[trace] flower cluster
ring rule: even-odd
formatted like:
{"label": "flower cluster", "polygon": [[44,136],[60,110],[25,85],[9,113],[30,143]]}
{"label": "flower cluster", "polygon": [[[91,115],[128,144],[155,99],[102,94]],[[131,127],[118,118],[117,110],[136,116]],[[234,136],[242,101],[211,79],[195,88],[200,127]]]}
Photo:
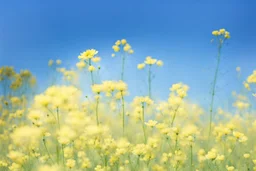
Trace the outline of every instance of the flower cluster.
{"label": "flower cluster", "polygon": [[[119,52],[121,51],[129,54],[133,54],[134,52],[131,46],[127,41],[126,39],[121,39],[123,40],[117,40],[113,46],[112,45],[112,50],[113,48],[114,52]],[[116,56],[114,55],[116,54],[112,54],[112,57]]]}
{"label": "flower cluster", "polygon": [[[35,81],[31,72],[27,70],[21,70],[18,74],[13,67],[0,67],[0,83],[4,89],[3,94],[0,98],[0,170],[21,171],[29,171],[33,170],[44,171],[56,171],[69,170],[80,171],[85,170],[108,171],[150,170],[154,171],[181,170],[191,170],[195,171],[206,170],[226,170],[230,171],[241,170],[256,170],[256,146],[254,137],[256,130],[256,118],[252,99],[245,93],[253,91],[256,75],[255,71],[248,77],[244,83],[246,89],[238,93],[233,93],[234,98],[233,107],[230,111],[223,107],[219,107],[212,123],[212,130],[209,138],[208,125],[204,114],[208,114],[203,107],[187,99],[189,86],[181,82],[171,85],[166,101],[151,97],[151,87],[149,87],[149,96],[138,95],[134,97],[129,97],[127,82],[121,81],[109,80],[93,82],[93,73],[95,65],[100,60],[95,49],[89,49],[81,54],[77,66],[80,70],[87,67],[92,77],[91,91],[83,98],[84,92],[79,88],[67,82],[58,85],[53,84],[40,93],[34,95],[29,91]],[[69,70],[65,68],[58,67],[54,69],[60,72],[66,81],[80,80],[75,70]],[[126,53],[133,53],[130,45],[124,39],[116,42],[113,48],[118,53],[122,50]],[[154,65],[162,66],[163,62],[148,56],[143,64],[139,64],[138,68],[150,67]],[[223,29],[221,29],[212,33],[219,38],[226,39],[230,37],[229,33]],[[49,66],[53,68],[61,64],[60,60],[55,61],[49,60]],[[148,78],[151,79],[151,71]]]}
{"label": "flower cluster", "polygon": [[158,60],[151,57],[152,56],[147,56],[144,62],[145,63],[138,64],[137,67],[139,69],[144,69],[146,65],[153,66],[151,65],[156,65],[160,67],[163,66],[163,61],[162,60]]}

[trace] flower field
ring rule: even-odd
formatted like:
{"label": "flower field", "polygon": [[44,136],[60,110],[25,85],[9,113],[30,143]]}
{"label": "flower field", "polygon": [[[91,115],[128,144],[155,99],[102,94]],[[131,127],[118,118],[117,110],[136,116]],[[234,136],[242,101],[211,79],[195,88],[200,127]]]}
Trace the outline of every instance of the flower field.
{"label": "flower field", "polygon": [[[212,42],[217,48],[217,65],[212,77],[213,82],[210,95],[206,94],[211,100],[208,108],[204,108],[198,104],[194,104],[187,100],[189,93],[189,85],[182,82],[182,78],[176,84],[170,85],[170,89],[165,91],[169,97],[160,101],[154,97],[152,87],[155,83],[153,79],[153,71],[157,76],[157,70],[166,67],[163,60],[148,56],[136,67],[140,70],[146,70],[147,83],[145,87],[147,94],[133,96],[131,101],[126,99],[129,95],[129,85],[126,84],[125,75],[129,72],[126,68],[126,62],[135,52],[126,39],[117,40],[112,47],[113,51],[112,57],[117,58],[121,61],[120,72],[120,80],[109,80],[99,79],[100,73],[100,63],[106,59],[98,56],[99,52],[94,49],[85,50],[78,57],[73,59],[77,61],[75,69],[63,68],[61,60],[49,60],[48,65],[52,82],[41,94],[36,91],[37,83],[35,76],[28,70],[17,71],[14,67],[4,66],[0,67],[0,84],[1,88],[0,105],[0,171],[93,171],[212,171],[251,171],[256,170],[256,116],[251,104],[255,102],[254,87],[256,83],[256,69],[241,82],[245,90],[241,93],[232,93],[235,99],[232,111],[227,111],[215,105],[216,87],[222,58],[221,53],[225,48],[226,41],[230,41],[230,33],[224,29],[212,31]],[[85,94],[81,88],[77,85],[86,76],[90,82],[83,86],[90,90],[91,94]],[[238,66],[237,72],[241,71]]]}

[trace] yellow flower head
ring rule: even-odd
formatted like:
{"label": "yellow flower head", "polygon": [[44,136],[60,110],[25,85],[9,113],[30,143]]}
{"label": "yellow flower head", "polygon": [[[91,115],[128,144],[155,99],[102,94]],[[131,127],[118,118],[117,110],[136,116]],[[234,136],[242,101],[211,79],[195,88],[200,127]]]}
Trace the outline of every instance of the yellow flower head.
{"label": "yellow flower head", "polygon": [[143,62],[142,64],[138,64],[137,67],[137,68],[141,70],[142,69],[146,66],[145,65]]}
{"label": "yellow flower head", "polygon": [[160,67],[163,66],[163,61],[162,60],[158,60],[156,63],[156,65]]}
{"label": "yellow flower head", "polygon": [[92,58],[92,61],[96,63],[99,62],[100,62],[101,58],[99,57],[96,57]]}
{"label": "yellow flower head", "polygon": [[95,67],[91,65],[91,66],[88,67],[88,71],[91,72],[95,71]]}
{"label": "yellow flower head", "polygon": [[59,59],[57,61],[56,59],[56,64],[59,65],[63,62]]}
{"label": "yellow flower head", "polygon": [[82,60],[80,61],[77,63],[76,62],[76,66],[78,69],[82,69],[86,67],[86,63]]}
{"label": "yellow flower head", "polygon": [[99,54],[97,53],[99,52],[94,49],[89,49],[84,52],[80,54],[81,55],[77,57],[82,60],[87,60],[92,58],[96,55]]}
{"label": "yellow flower head", "polygon": [[122,45],[125,45],[127,43],[126,39],[122,39],[121,41]]}
{"label": "yellow flower head", "polygon": [[119,46],[116,45],[112,46],[112,47],[115,52],[119,52],[120,50]]}
{"label": "yellow flower head", "polygon": [[49,67],[53,65],[54,61],[52,59],[48,61],[48,65]]}

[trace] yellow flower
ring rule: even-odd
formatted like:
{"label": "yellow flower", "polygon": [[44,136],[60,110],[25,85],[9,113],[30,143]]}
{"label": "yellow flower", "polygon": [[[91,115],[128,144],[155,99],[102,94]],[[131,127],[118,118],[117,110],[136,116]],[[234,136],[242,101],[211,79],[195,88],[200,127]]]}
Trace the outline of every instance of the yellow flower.
{"label": "yellow flower", "polygon": [[150,56],[148,56],[147,58],[146,56],[145,64],[152,65],[156,63],[157,61],[158,60],[154,59]]}
{"label": "yellow flower", "polygon": [[126,39],[122,39],[121,41],[122,45],[125,45],[127,43]]}
{"label": "yellow flower", "polygon": [[220,34],[225,34],[226,30],[225,29],[221,29],[219,30]]}
{"label": "yellow flower", "polygon": [[91,66],[88,67],[88,71],[92,72],[95,71],[95,67],[91,65]]}
{"label": "yellow flower", "polygon": [[253,84],[251,83],[255,84],[256,82],[256,71],[255,69],[251,75],[247,77],[247,82]]}
{"label": "yellow flower", "polygon": [[32,145],[38,145],[40,137],[42,136],[42,130],[40,128],[28,126],[24,126],[22,127],[16,128],[14,132],[10,135],[15,145],[20,146],[28,147]]}
{"label": "yellow flower", "polygon": [[79,55],[78,58],[82,60],[85,60],[93,58],[94,56],[98,54],[98,53],[99,52],[94,49],[89,49]]}
{"label": "yellow flower", "polygon": [[219,36],[219,31],[216,30],[211,33],[215,36]]}
{"label": "yellow flower", "polygon": [[82,69],[86,67],[86,63],[82,60],[80,62],[76,63],[76,65],[78,69]]}
{"label": "yellow flower", "polygon": [[119,41],[118,39],[115,43],[116,46],[119,46],[121,43],[120,39]]}
{"label": "yellow flower", "polygon": [[98,94],[104,90],[104,86],[101,84],[95,84],[91,86],[93,92],[97,94]]}
{"label": "yellow flower", "polygon": [[66,162],[66,166],[71,169],[72,168],[74,168],[76,163],[77,162],[73,159],[68,159]]}
{"label": "yellow flower", "polygon": [[67,145],[68,144],[72,141],[74,140],[77,135],[77,134],[73,129],[68,126],[63,126],[58,132],[58,142],[63,145]]}
{"label": "yellow flower", "polygon": [[145,65],[143,62],[142,64],[138,64],[137,67],[137,68],[141,70],[142,69],[146,66]]}
{"label": "yellow flower", "polygon": [[111,54],[112,57],[116,57],[115,56],[114,52],[113,54]]}
{"label": "yellow flower", "polygon": [[241,71],[241,68],[240,67],[236,67],[236,71],[239,72]]}
{"label": "yellow flower", "polygon": [[119,46],[116,45],[112,46],[112,47],[115,52],[119,52],[120,50]]}
{"label": "yellow flower", "polygon": [[134,52],[135,51],[131,49],[128,51],[129,54],[133,54]]}
{"label": "yellow flower", "polygon": [[246,159],[250,158],[250,154],[247,153],[243,155],[245,159],[246,157]]}
{"label": "yellow flower", "polygon": [[146,125],[153,128],[155,125],[156,127],[157,121],[153,120],[151,120],[147,121],[149,122],[145,122]]}
{"label": "yellow flower", "polygon": [[56,64],[59,65],[63,62],[59,59],[57,61],[56,59]]}
{"label": "yellow flower", "polygon": [[22,165],[16,163],[12,163],[11,166],[7,167],[11,170],[9,171],[18,171],[22,170]]}
{"label": "yellow flower", "polygon": [[224,37],[227,39],[231,38],[230,37],[230,33],[226,31]]}
{"label": "yellow flower", "polygon": [[156,65],[160,67],[163,66],[163,61],[162,60],[158,60],[156,63]]}
{"label": "yellow flower", "polygon": [[216,160],[220,161],[224,161],[225,157],[224,155],[218,155],[216,159]]}
{"label": "yellow flower", "polygon": [[246,82],[243,82],[244,87],[248,90],[250,90],[250,84]]}
{"label": "yellow flower", "polygon": [[132,47],[128,44],[125,44],[124,48],[122,49],[126,52],[128,52],[131,48]]}
{"label": "yellow flower", "polygon": [[100,62],[101,58],[99,57],[96,57],[92,58],[92,61],[96,63],[99,62]]}
{"label": "yellow flower", "polygon": [[54,61],[52,59],[48,61],[48,65],[49,67],[53,65]]}
{"label": "yellow flower", "polygon": [[206,158],[210,160],[214,160],[217,156],[217,152],[216,149],[212,149],[206,154]]}
{"label": "yellow flower", "polygon": [[226,165],[226,167],[227,171],[234,171],[236,169],[232,166],[230,166]]}

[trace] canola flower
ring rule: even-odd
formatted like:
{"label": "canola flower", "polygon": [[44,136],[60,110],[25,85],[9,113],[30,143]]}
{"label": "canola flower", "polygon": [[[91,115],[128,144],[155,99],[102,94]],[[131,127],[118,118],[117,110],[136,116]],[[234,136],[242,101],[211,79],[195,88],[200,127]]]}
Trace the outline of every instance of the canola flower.
{"label": "canola flower", "polygon": [[228,40],[226,39],[230,39],[230,33],[224,29],[220,29],[218,30],[214,30],[212,33],[213,36],[215,36],[215,39],[212,40],[215,40],[217,43],[218,50],[217,59],[217,64],[214,75],[213,84],[211,92],[210,112],[209,130],[209,139],[212,129],[213,111],[214,99],[215,95],[216,87],[218,76],[220,64],[221,57],[221,53],[224,43]]}
{"label": "canola flower", "polygon": [[158,60],[151,57],[152,56],[147,56],[144,62],[144,63],[139,64],[138,63],[137,68],[140,70],[144,69],[147,65],[148,67],[148,95],[151,99],[152,98],[151,93],[152,72],[152,66],[155,65],[159,66],[159,67],[163,66],[163,62],[162,60]]}
{"label": "canola flower", "polygon": [[88,71],[90,72],[91,78],[91,83],[93,86],[95,82],[94,77],[93,71],[94,73],[96,69],[95,64],[100,62],[101,60],[102,59],[98,56],[96,56],[98,53],[98,51],[94,49],[89,49],[81,53],[78,57],[79,61],[80,60],[76,65],[78,69],[83,69],[87,66]]}
{"label": "canola flower", "polygon": [[[105,171],[109,170],[118,171],[122,170],[126,171],[145,170],[159,171],[178,170],[186,171],[215,170],[223,171],[250,170],[256,170],[256,143],[253,136],[256,132],[256,122],[255,111],[252,107],[255,102],[255,97],[256,70],[252,72],[242,83],[246,91],[241,92],[233,92],[233,107],[231,111],[224,108],[218,108],[214,122],[211,126],[210,140],[208,129],[210,125],[206,124],[204,116],[208,114],[199,104],[195,104],[187,99],[189,86],[181,82],[170,85],[168,100],[153,100],[148,96],[135,96],[128,100],[129,90],[127,83],[120,80],[109,80],[94,82],[92,78],[91,89],[92,93],[83,98],[83,91],[73,82],[84,78],[77,77],[77,70],[60,67],[62,61],[49,60],[48,64],[52,69],[56,69],[66,82],[59,84],[53,84],[39,94],[35,94],[29,89],[36,86],[36,80],[31,72],[27,70],[16,71],[14,67],[0,67],[0,83],[3,89],[0,102],[0,170],[21,171],[55,171],[70,170],[79,171],[88,170]],[[80,55],[80,60],[76,65],[79,71],[89,70],[89,75],[95,71],[96,63],[101,60],[96,56],[98,52],[92,48]],[[163,66],[163,62],[149,57],[144,63],[138,65],[138,70],[153,65]],[[119,40],[113,49],[117,52],[130,49],[125,40]],[[212,33],[218,40],[231,38],[229,33],[222,29]]]}
{"label": "canola flower", "polygon": [[130,55],[134,53],[134,51],[131,46],[127,41],[126,39],[120,39],[122,40],[117,40],[113,46],[112,45],[112,49],[113,49],[115,53],[114,53],[110,56],[115,57],[117,52],[118,53],[119,53],[122,59],[122,65],[121,76],[121,80],[124,81],[124,73],[125,65],[125,61],[128,55]]}

